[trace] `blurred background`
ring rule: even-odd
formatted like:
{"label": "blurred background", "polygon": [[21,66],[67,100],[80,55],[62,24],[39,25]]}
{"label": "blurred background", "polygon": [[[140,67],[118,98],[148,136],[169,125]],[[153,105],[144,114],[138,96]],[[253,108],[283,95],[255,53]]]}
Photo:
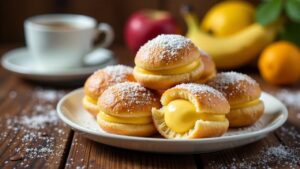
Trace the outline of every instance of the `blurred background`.
{"label": "blurred background", "polygon": [[[118,57],[119,62],[124,64],[133,65],[133,58],[139,47],[149,40],[162,33],[181,34],[191,39],[198,47],[202,49],[212,57],[218,70],[236,70],[260,73],[263,79],[275,85],[289,85],[299,82],[300,76],[300,54],[299,50],[300,42],[300,0],[254,0],[250,1],[242,0],[234,0],[228,3],[218,0],[153,0],[149,1],[143,0],[44,0],[0,0],[0,52],[3,53],[16,47],[20,47],[25,45],[23,24],[25,19],[29,17],[42,14],[59,13],[70,13],[86,15],[93,17],[99,22],[105,22],[111,25],[115,33],[115,38],[112,46],[109,47]],[[146,13],[138,13],[144,9],[150,9],[163,11],[169,15],[165,17],[154,12]],[[183,16],[181,8],[188,3],[192,8],[187,15]],[[135,30],[135,22],[139,22],[141,26],[139,30]],[[5,47],[5,51],[1,50]]]}
{"label": "blurred background", "polygon": [[[183,20],[180,10],[183,4],[191,4],[195,9],[196,13],[201,19],[207,11],[215,4],[221,0],[188,0],[184,1],[180,0],[107,0],[36,0],[0,0],[0,44],[19,43],[24,43],[23,23],[26,18],[37,15],[51,13],[73,13],[87,15],[96,18],[98,22],[106,22],[112,25],[116,35],[114,44],[124,45],[123,32],[124,27],[127,20],[130,15],[139,10],[146,8],[163,10],[167,10],[175,17],[183,31],[184,34],[186,30],[186,25]],[[250,3],[256,4],[260,1],[254,0]]]}

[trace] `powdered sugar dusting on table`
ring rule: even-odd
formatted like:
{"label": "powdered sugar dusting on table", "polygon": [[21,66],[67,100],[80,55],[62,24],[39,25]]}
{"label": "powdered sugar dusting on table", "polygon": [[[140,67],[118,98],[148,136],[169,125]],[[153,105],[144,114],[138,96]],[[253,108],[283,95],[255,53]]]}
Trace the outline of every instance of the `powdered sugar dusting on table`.
{"label": "powdered sugar dusting on table", "polygon": [[296,110],[292,112],[294,112],[297,119],[300,119],[300,93],[299,89],[298,91],[286,89],[282,89],[274,93],[275,97],[276,97],[280,100],[289,108],[294,110]]}
{"label": "powdered sugar dusting on table", "polygon": [[[56,104],[59,99],[67,93],[63,91],[51,89],[38,88],[34,88],[32,98],[35,99],[33,107],[29,110],[23,107],[17,115],[11,115],[9,114],[0,119],[1,120],[0,125],[1,128],[6,128],[1,134],[0,141],[6,141],[6,144],[15,148],[10,150],[11,154],[9,158],[10,160],[5,161],[4,164],[10,164],[12,159],[16,159],[22,161],[17,166],[21,168],[26,168],[30,167],[31,159],[45,159],[51,156],[60,156],[63,154],[64,144],[67,140],[64,136],[66,134],[63,128],[65,125],[60,125],[59,119],[56,113]],[[12,99],[18,99],[19,95],[17,91],[10,91],[14,93]],[[11,133],[15,135],[14,139],[7,139]],[[60,141],[63,144],[56,144]],[[44,165],[54,165],[52,164],[46,164]],[[59,161],[56,162],[58,166]]]}
{"label": "powdered sugar dusting on table", "polygon": [[172,35],[162,34],[144,44],[140,49],[140,51],[146,52],[152,50],[158,46],[164,48],[164,52],[160,53],[161,60],[162,59],[167,59],[166,54],[171,54],[167,57],[172,56],[174,57],[170,59],[176,59],[175,56],[178,57],[178,55],[177,55],[179,50],[186,48],[193,42],[183,36],[179,35]]}
{"label": "powdered sugar dusting on table", "polygon": [[290,106],[299,110],[300,110],[300,91],[292,91],[287,89],[283,89],[275,93],[275,96],[279,99],[285,104],[288,106]]}
{"label": "powdered sugar dusting on table", "polygon": [[[287,146],[282,144],[267,146],[269,145],[264,144],[265,147],[261,148],[261,150],[254,154],[254,158],[252,153],[251,156],[247,154],[244,156],[242,153],[241,156],[238,154],[236,155],[241,157],[238,158],[232,157],[233,158],[228,158],[226,163],[221,163],[223,162],[213,160],[208,163],[208,168],[224,169],[241,168],[250,169],[255,168],[259,168],[268,169],[274,166],[281,166],[281,168],[297,168],[300,160],[299,152],[300,148],[300,132],[293,126],[283,126],[278,129],[279,132],[276,134],[279,134],[281,138],[290,138],[294,141],[292,142],[293,146]],[[258,156],[259,160],[256,160]]]}
{"label": "powdered sugar dusting on table", "polygon": [[65,95],[65,92],[61,91],[59,91],[52,89],[47,89],[39,88],[39,87],[35,89],[35,91],[34,96],[38,99],[40,99],[44,101],[49,101],[49,102],[57,100]]}
{"label": "powdered sugar dusting on table", "polygon": [[297,163],[299,162],[300,158],[297,153],[298,150],[290,148],[290,147],[279,144],[280,145],[276,145],[264,148],[255,155],[260,158],[258,159],[260,160],[253,160],[253,157],[246,156],[238,158],[238,161],[236,158],[228,159],[230,163],[223,164],[217,161],[212,161],[208,163],[208,168],[224,169],[243,168],[247,169],[258,168],[269,169],[273,166],[275,165],[280,166],[283,168],[294,168],[298,166]]}

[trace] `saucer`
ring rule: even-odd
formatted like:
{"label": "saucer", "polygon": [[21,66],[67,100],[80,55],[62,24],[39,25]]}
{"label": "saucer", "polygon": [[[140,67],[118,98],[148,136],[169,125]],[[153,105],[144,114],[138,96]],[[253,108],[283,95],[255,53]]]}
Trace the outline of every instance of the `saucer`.
{"label": "saucer", "polygon": [[57,112],[60,119],[72,128],[80,133],[84,136],[97,142],[117,147],[134,150],[161,153],[194,153],[213,152],[236,147],[248,144],[264,138],[271,132],[282,126],[287,119],[288,115],[288,112],[285,106],[277,99],[271,95],[263,91],[260,99],[264,102],[265,108],[264,113],[260,119],[254,124],[252,126],[240,128],[230,128],[227,133],[220,137],[205,138],[188,140],[186,139],[167,139],[155,136],[151,137],[140,137],[120,135],[105,132],[98,125],[95,118],[89,113],[85,111],[81,103],[84,96],[83,88],[74,91],[64,96],[59,102],[57,106]]}
{"label": "saucer", "polygon": [[84,79],[98,69],[102,68],[106,66],[115,64],[116,61],[111,51],[106,49],[102,49],[104,54],[108,54],[105,56],[101,55],[102,59],[91,58],[88,60],[97,60],[97,64],[91,65],[86,64],[82,66],[72,68],[53,72],[49,72],[41,71],[37,69],[34,61],[27,48],[23,47],[24,48],[19,48],[12,50],[8,52],[3,55],[1,65],[7,70],[17,75],[26,79],[38,81],[43,82],[64,82]]}

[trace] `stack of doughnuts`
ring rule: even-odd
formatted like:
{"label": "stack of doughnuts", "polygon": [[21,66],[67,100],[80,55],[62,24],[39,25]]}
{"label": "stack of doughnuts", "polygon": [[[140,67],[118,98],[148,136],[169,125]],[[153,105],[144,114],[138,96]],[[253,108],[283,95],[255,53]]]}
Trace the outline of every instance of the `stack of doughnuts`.
{"label": "stack of doughnuts", "polygon": [[259,99],[261,92],[259,85],[249,76],[233,72],[221,73],[217,74],[216,68],[214,62],[206,53],[195,46],[192,41],[180,35],[159,35],[142,46],[137,53],[134,60],[135,64],[134,68],[122,65],[111,66],[97,71],[87,79],[84,88],[83,107],[94,116],[101,128],[105,131],[110,133],[133,136],[150,136],[158,132],[167,139],[190,139],[222,136],[227,131],[229,127],[242,127],[254,124],[261,116],[264,110],[264,103]]}

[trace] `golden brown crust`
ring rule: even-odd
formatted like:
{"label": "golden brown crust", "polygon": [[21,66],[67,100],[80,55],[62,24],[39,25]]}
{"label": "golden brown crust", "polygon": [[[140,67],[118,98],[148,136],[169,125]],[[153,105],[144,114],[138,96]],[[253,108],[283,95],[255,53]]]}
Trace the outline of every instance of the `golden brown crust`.
{"label": "golden brown crust", "polygon": [[155,126],[159,133],[166,138],[173,139],[191,139],[200,138],[217,137],[223,135],[228,129],[229,123],[227,119],[223,121],[211,121],[197,120],[193,128],[188,131],[188,132],[180,134],[167,127],[164,120],[164,114],[162,111],[155,109],[152,110],[152,115],[154,123]]}
{"label": "golden brown crust", "polygon": [[199,80],[195,81],[195,83],[204,84],[206,84],[208,81],[212,79],[216,76],[216,72],[214,73],[213,73],[208,76],[202,76]]}
{"label": "golden brown crust", "polygon": [[133,74],[133,69],[130,67],[122,65],[116,65],[114,66],[109,66],[103,69],[101,69],[93,73],[86,81],[84,85],[84,93],[90,97],[96,100],[97,100],[100,95],[102,94],[105,89],[117,83],[125,82],[130,81],[135,81],[132,72]]}
{"label": "golden brown crust", "polygon": [[176,75],[163,75],[145,74],[141,72],[139,72],[135,67],[133,73],[136,80],[138,82],[144,86],[145,86],[152,89],[159,90],[165,90],[177,84],[194,81],[200,78],[204,68],[203,64],[200,64],[197,68],[190,72]]}
{"label": "golden brown crust", "polygon": [[138,117],[151,116],[151,111],[152,107],[160,107],[159,99],[157,97],[153,92],[137,83],[131,82],[123,82],[125,83],[120,83],[110,87],[102,93],[98,100],[98,105],[100,110],[106,113],[114,116],[125,117]]}
{"label": "golden brown crust", "polygon": [[230,108],[230,106],[225,97],[218,91],[206,85],[192,83],[189,83],[185,84],[181,84],[174,87],[165,91],[161,98],[161,102],[164,106],[171,102],[172,101],[178,99],[184,99],[188,100],[192,103],[193,103],[196,108],[196,112],[201,112],[215,114],[225,114],[229,112]]}
{"label": "golden brown crust", "polygon": [[260,97],[261,91],[259,85],[255,80],[248,76],[244,74],[233,72],[225,72],[223,73],[218,73],[216,77],[215,78],[210,80],[207,84],[212,87],[220,91],[227,99],[231,106],[248,102],[256,99]]}
{"label": "golden brown crust", "polygon": [[262,101],[261,100],[258,104],[242,108],[236,109],[231,109],[229,113],[225,116],[228,118],[230,125],[230,127],[242,127],[251,125],[255,123],[262,115],[264,111],[264,105]]}
{"label": "golden brown crust", "polygon": [[93,103],[92,103],[88,100],[86,96],[82,99],[82,102],[84,109],[88,111],[89,113],[95,117],[97,117],[95,116],[99,113],[99,109],[97,105]]}
{"label": "golden brown crust", "polygon": [[215,64],[211,57],[206,54],[202,52],[200,58],[201,56],[202,63],[204,66],[204,70],[199,80],[195,81],[198,83],[205,83],[211,79],[213,79],[216,75],[217,72]]}
{"label": "golden brown crust", "polygon": [[189,137],[190,138],[204,138],[213,137],[217,137],[221,136],[227,132],[229,125],[229,123],[227,119],[224,120],[226,121],[208,121],[198,120],[195,125],[194,130]]}
{"label": "golden brown crust", "polygon": [[140,125],[142,124],[136,125],[138,124],[128,124],[114,123],[106,121],[97,116],[97,122],[100,127],[105,131],[111,133],[123,135],[136,136],[150,136],[156,133],[157,133],[153,123],[146,124]]}
{"label": "golden brown crust", "polygon": [[161,35],[148,42],[143,46],[138,51],[135,58],[135,63],[137,66],[147,70],[158,70],[169,69],[179,67],[190,63],[199,57],[200,53],[197,47],[193,43],[193,42],[186,38],[180,35]]}

